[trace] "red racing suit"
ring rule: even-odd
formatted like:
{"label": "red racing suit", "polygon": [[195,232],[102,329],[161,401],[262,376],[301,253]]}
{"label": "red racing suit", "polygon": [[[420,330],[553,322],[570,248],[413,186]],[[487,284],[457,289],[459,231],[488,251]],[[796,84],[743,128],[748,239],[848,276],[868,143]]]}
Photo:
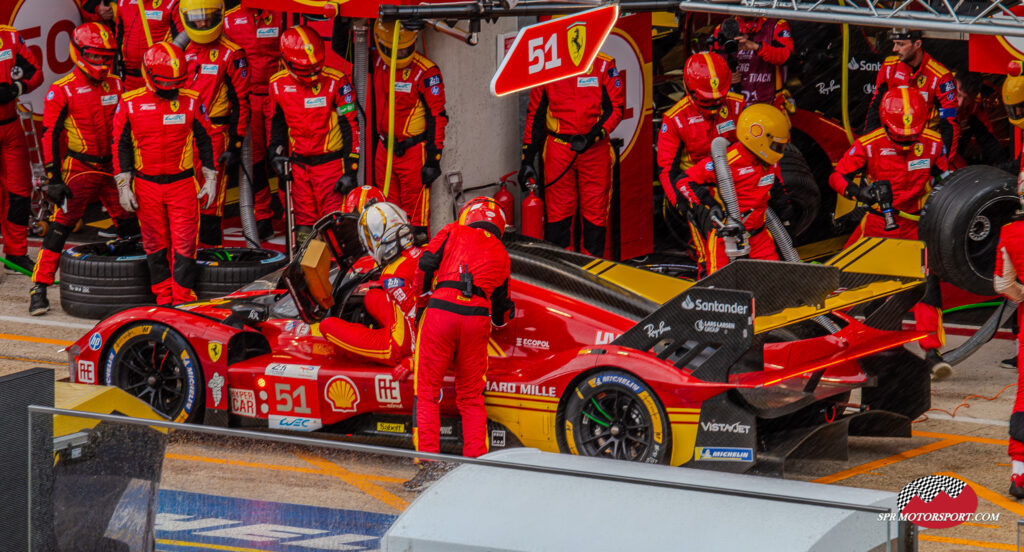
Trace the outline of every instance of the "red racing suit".
{"label": "red racing suit", "polygon": [[485,230],[450,222],[425,247],[418,266],[417,283],[429,299],[416,339],[415,370],[414,444],[417,451],[439,452],[440,413],[438,404],[444,375],[451,367],[455,373],[456,404],[463,421],[463,456],[476,457],[488,452],[484,395],[491,325],[504,326],[514,315],[514,306],[509,297],[510,259],[500,239]]}
{"label": "red racing suit", "polygon": [[[745,217],[743,223],[750,236],[750,251],[748,258],[754,259],[779,260],[773,238],[765,226],[766,209],[773,195],[777,198],[783,197],[781,173],[777,164],[766,168],[762,161],[739,142],[729,147],[727,151],[727,160],[733,180],[739,211]],[[707,209],[717,203],[727,213],[723,203],[719,196],[713,161],[708,157],[693,165],[674,186],[679,196],[676,203],[685,199],[691,205],[691,211]],[[691,221],[691,231],[698,254],[698,260],[703,266],[706,274],[711,274],[729,262],[723,238],[719,236],[716,228]]]}
{"label": "red racing suit", "polygon": [[184,30],[180,17],[178,0],[117,0],[116,18],[117,22],[116,33],[120,44],[125,89],[129,91],[145,86],[142,74],[142,58],[149,46],[143,26],[138,2],[142,1],[151,38],[153,43],[172,40],[176,35]]}
{"label": "red racing suit", "polygon": [[[888,137],[884,129],[877,129],[867,135],[861,136],[839,161],[829,180],[830,186],[839,193],[844,195],[857,176],[862,174],[861,185],[882,180],[890,181],[893,197],[893,208],[913,216],[918,215],[932,189],[933,179],[947,171],[947,161],[942,152],[943,148],[941,137],[934,131],[925,129],[914,146],[906,150],[899,148]],[[939,281],[929,273],[926,282],[925,298],[913,308],[916,329],[933,333],[918,343],[925,351],[936,349],[944,344],[944,333],[941,322],[941,298]],[[884,218],[874,210],[867,213],[846,244],[850,245],[862,237],[881,237],[918,240],[918,221],[900,216],[896,218],[900,228],[886,232]]]}
{"label": "red racing suit", "polygon": [[387,201],[397,204],[407,213],[412,226],[425,228],[429,227],[429,189],[422,180],[422,170],[426,164],[439,164],[443,149],[448,116],[445,110],[445,91],[440,70],[431,60],[415,52],[410,63],[405,69],[396,69],[395,83],[394,144],[391,178],[389,188],[385,189],[388,132],[389,90],[390,69],[377,54],[373,67],[373,96],[376,136],[380,143],[375,152],[374,163],[374,184],[384,191]]}
{"label": "red racing suit", "polygon": [[[582,250],[594,256],[603,257],[614,157],[608,137],[622,119],[625,101],[625,86],[612,58],[603,54],[599,54],[586,74],[559,80],[531,89],[523,141],[525,157],[541,152],[544,168],[546,221],[545,239],[563,247],[570,247],[578,241],[572,233],[578,204],[582,217]],[[573,135],[593,136],[587,149],[578,154],[571,149],[569,143]]]}
{"label": "red racing suit", "polygon": [[728,93],[723,104],[716,112],[709,113],[697,107],[689,95],[685,96],[664,114],[657,144],[659,175],[659,179],[671,204],[675,207],[676,197],[674,185],[694,163],[709,156],[711,141],[718,136],[725,137],[731,143],[736,143],[736,121],[745,104],[742,96],[735,93]]}
{"label": "red racing suit", "polygon": [[273,75],[270,82],[270,99],[274,106],[270,145],[271,152],[282,145],[290,154],[292,162],[292,189],[296,226],[311,226],[324,215],[337,210],[343,210],[344,196],[334,190],[336,181],[354,163],[358,163],[359,149],[359,133],[353,89],[346,74],[330,68],[324,68],[315,84],[311,87],[299,83],[285,70]]}
{"label": "red racing suit", "polygon": [[[193,77],[188,87],[198,93],[201,104],[201,112],[209,118],[214,159],[217,165],[213,170],[222,171],[219,158],[227,150],[233,150],[239,162],[242,143],[248,130],[250,116],[248,68],[245,50],[222,36],[208,44],[190,43],[185,53]],[[201,210],[199,238],[200,242],[209,246],[220,246],[222,242],[221,222],[228,174],[224,174],[218,183],[215,199],[210,207]]]}
{"label": "red racing suit", "polygon": [[957,154],[960,135],[960,126],[958,118],[958,102],[956,84],[953,74],[944,66],[925,52],[920,65],[916,69],[908,64],[900,61],[898,56],[890,56],[885,59],[877,75],[874,93],[869,107],[864,130],[866,135],[869,131],[880,127],[879,108],[882,98],[887,90],[900,86],[906,86],[917,89],[926,103],[932,109],[928,128],[939,131],[946,150],[945,156],[950,159]]}
{"label": "red racing suit", "polygon": [[52,223],[43,240],[32,277],[33,282],[51,285],[68,235],[81,217],[89,203],[99,199],[117,225],[120,233],[128,227],[134,228],[137,224],[132,216],[124,211],[119,203],[117,190],[111,177],[112,165],[111,142],[113,117],[124,86],[120,78],[111,75],[97,84],[77,68],[50,86],[44,108],[42,145],[44,161],[49,178],[64,181],[72,192],[65,211],[58,205],[52,217]]}
{"label": "red racing suit", "polygon": [[[1024,298],[1024,289],[1019,280],[1020,269],[1024,269],[1024,220],[1018,219],[1002,226],[997,252],[994,276],[994,290],[1019,305]],[[1015,400],[1009,423],[1009,437],[1008,453],[1013,461],[1024,461],[1024,372],[1018,359],[1018,380]],[[1018,351],[1017,358],[1024,352],[1024,334],[1021,330],[1024,326],[1024,311],[1018,307],[1017,312],[1018,331],[1017,340]]]}
{"label": "red racing suit", "polygon": [[224,35],[245,50],[249,69],[249,88],[250,120],[249,134],[252,151],[254,203],[256,220],[266,220],[272,217],[270,205],[269,168],[267,162],[267,148],[273,111],[268,95],[270,77],[279,71],[280,35],[287,26],[282,12],[268,11],[238,6],[226,11],[224,21]]}
{"label": "red racing suit", "polygon": [[[741,75],[740,83],[733,86],[733,90],[742,93],[748,104],[761,103],[773,103],[777,93],[783,89],[786,81],[785,64],[795,48],[790,28],[786,20],[774,20],[763,18],[743,18],[738,20],[741,34],[745,34],[749,40],[761,44],[758,50],[742,50],[726,55],[736,60],[735,72]],[[714,32],[716,46],[720,26]]]}
{"label": "red racing suit", "polygon": [[417,304],[419,295],[415,287],[415,277],[422,250],[418,247],[411,247],[383,269],[378,282],[380,286],[369,289],[364,298],[364,307],[379,327],[372,329],[362,324],[349,322],[333,317],[326,319],[320,323],[320,329],[324,337],[346,352],[358,358],[363,358],[393,367],[402,359],[412,354],[416,321]]}
{"label": "red racing suit", "polygon": [[198,190],[194,160],[197,154],[203,166],[212,167],[214,162],[208,121],[200,113],[200,104],[197,93],[188,89],[181,89],[174,101],[165,100],[146,88],[123,93],[114,118],[113,126],[115,166],[116,173],[132,172],[144,248],[147,254],[151,283],[158,304],[166,305],[194,300],[195,256],[199,219]]}
{"label": "red racing suit", "polygon": [[[5,253],[10,256],[27,255],[27,228],[31,211],[31,173],[29,163],[29,154],[24,131],[18,119],[18,103],[16,99],[0,105],[0,213],[3,217],[0,226],[3,238]],[[21,72],[21,76],[18,80],[22,87],[22,94],[32,91],[42,83],[43,75],[41,63],[28,48],[17,30],[10,26],[0,25],[0,86],[13,84],[12,71]]]}

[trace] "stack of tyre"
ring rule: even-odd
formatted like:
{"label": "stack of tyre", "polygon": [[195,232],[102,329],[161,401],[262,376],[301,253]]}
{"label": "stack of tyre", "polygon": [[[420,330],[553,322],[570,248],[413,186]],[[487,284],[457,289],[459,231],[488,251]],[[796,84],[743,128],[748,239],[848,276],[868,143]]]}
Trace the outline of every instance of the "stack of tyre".
{"label": "stack of tyre", "polygon": [[[73,316],[98,319],[129,307],[155,304],[155,298],[150,289],[149,271],[144,250],[139,240],[116,240],[109,242],[79,245],[65,250],[60,259],[60,293],[62,310]],[[283,253],[265,249],[229,248],[200,249],[197,253],[197,266],[196,293],[199,299],[207,299],[227,295],[241,287],[285,265],[287,260]]]}

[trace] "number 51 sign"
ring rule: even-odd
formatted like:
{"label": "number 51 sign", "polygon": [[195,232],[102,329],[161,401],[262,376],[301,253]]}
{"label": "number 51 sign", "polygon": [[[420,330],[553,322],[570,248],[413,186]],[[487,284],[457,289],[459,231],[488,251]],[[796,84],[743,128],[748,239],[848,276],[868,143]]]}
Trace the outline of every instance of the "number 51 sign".
{"label": "number 51 sign", "polygon": [[584,73],[588,70],[618,18],[618,5],[613,4],[525,27],[519,33],[492,79],[490,85],[491,94],[500,96],[548,83],[560,79]]}

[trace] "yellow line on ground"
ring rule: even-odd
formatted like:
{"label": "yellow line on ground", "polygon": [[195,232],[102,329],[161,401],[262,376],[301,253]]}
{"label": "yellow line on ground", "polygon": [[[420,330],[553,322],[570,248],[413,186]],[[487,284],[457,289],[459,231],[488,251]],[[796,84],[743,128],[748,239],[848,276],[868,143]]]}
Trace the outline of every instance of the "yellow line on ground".
{"label": "yellow line on ground", "polygon": [[26,362],[40,364],[47,364],[65,366],[67,365],[67,362],[62,362],[28,358],[7,356],[0,355],[0,360],[8,360],[22,362]]}
{"label": "yellow line on ground", "polygon": [[969,546],[989,549],[1000,550],[1016,551],[1017,549],[1015,545],[982,541],[930,535],[919,535],[918,540],[964,545]]}
{"label": "yellow line on ground", "polygon": [[[171,453],[166,453],[165,458],[177,460],[199,462],[217,464],[238,467],[243,467],[282,471],[289,471],[297,473],[303,473],[315,475],[329,475],[318,469],[299,467],[233,460],[192,455],[186,455]],[[403,479],[369,474],[354,474],[376,481],[388,483],[400,483],[404,481]]]}
{"label": "yellow line on ground", "polygon": [[1005,497],[1000,493],[991,490],[962,476],[952,472],[941,472],[936,475],[943,475],[957,478],[969,484],[979,497],[1016,515],[1024,517],[1024,506],[1011,499]]}
{"label": "yellow line on ground", "polygon": [[295,455],[309,463],[320,468],[325,473],[336,477],[400,512],[409,507],[409,502],[369,482],[368,478],[360,474],[351,472],[319,456],[294,451]]}
{"label": "yellow line on ground", "polygon": [[162,539],[156,539],[157,544],[161,544],[174,546],[198,548],[209,550],[218,550],[234,552],[272,552],[265,549],[246,548],[221,545],[217,545],[205,543],[195,543],[191,542]]}
{"label": "yellow line on ground", "polygon": [[879,468],[957,444],[963,441],[961,439],[950,438],[934,442],[884,458],[847,469],[828,476],[812,480],[817,483],[832,483],[869,472]]}
{"label": "yellow line on ground", "polygon": [[956,439],[962,441],[1005,446],[1008,444],[1007,440],[994,439],[953,434],[919,431],[913,431],[912,435],[916,437],[923,437],[941,439]]}
{"label": "yellow line on ground", "polygon": [[30,342],[66,346],[71,346],[74,342],[72,341],[60,340],[27,336],[23,336],[11,334],[4,334],[0,333],[0,339],[6,340]]}
{"label": "yellow line on ground", "polygon": [[996,529],[1000,529],[1001,527],[995,525],[983,524],[971,522],[965,522],[961,525],[965,525],[985,528]]}

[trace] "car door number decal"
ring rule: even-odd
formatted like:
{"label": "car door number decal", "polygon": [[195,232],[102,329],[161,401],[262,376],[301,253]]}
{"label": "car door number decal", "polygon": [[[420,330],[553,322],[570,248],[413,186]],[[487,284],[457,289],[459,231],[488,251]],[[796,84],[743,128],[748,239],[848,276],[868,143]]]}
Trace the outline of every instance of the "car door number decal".
{"label": "car door number decal", "polygon": [[306,394],[306,388],[303,384],[293,388],[287,383],[275,383],[274,386],[276,402],[274,406],[275,411],[281,413],[287,413],[299,415],[307,414],[312,414],[312,410],[308,405]]}

